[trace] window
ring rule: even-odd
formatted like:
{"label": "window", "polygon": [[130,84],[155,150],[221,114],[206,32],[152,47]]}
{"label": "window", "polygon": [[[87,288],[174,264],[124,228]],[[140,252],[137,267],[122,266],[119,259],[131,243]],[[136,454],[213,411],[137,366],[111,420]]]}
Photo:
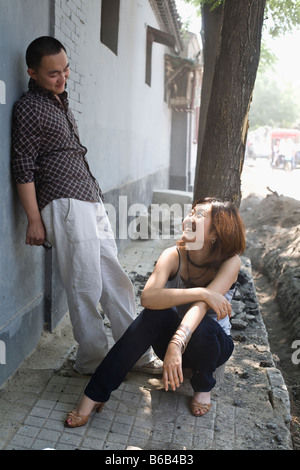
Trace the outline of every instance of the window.
{"label": "window", "polygon": [[118,42],[119,24],[119,20],[120,0],[102,0],[101,17],[101,26],[100,39],[102,43],[106,45],[109,49],[117,55],[118,53]]}
{"label": "window", "polygon": [[150,87],[151,85],[152,61],[152,48],[153,42],[157,42],[157,43],[165,45],[171,48],[175,48],[175,41],[174,37],[169,34],[148,26],[147,29],[147,39],[146,62],[146,70],[145,81]]}

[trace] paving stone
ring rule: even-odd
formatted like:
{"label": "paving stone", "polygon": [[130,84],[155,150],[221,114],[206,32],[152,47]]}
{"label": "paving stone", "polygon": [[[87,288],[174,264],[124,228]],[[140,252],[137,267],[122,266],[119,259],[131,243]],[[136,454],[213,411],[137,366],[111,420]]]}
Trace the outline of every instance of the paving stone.
{"label": "paving stone", "polygon": [[[163,391],[161,378],[138,372],[131,371],[122,385],[112,395],[101,414],[93,415],[85,427],[70,429],[64,426],[65,415],[76,405],[90,377],[64,375],[66,368],[62,367],[61,371],[40,371],[40,385],[26,389],[26,410],[19,389],[9,396],[10,400],[5,397],[6,408],[2,420],[0,431],[0,450],[39,450],[50,447],[59,450],[103,450],[107,451],[130,450],[184,451],[189,450],[257,450],[292,450],[289,424],[286,417],[291,414],[285,384],[277,367],[259,367],[262,360],[268,361],[271,356],[266,331],[259,312],[255,315],[256,321],[245,318],[246,326],[241,340],[241,333],[236,331],[235,351],[227,365],[221,382],[212,393],[212,409],[202,417],[193,417],[189,410],[189,403],[192,392],[187,379],[177,392]],[[152,271],[155,261],[168,242],[150,240],[146,242],[134,242],[120,255],[120,260],[132,279],[141,279],[134,284],[136,292],[140,292],[143,276]],[[249,390],[255,390],[255,406],[248,403]],[[105,329],[110,334],[109,342],[113,342],[108,321]],[[34,370],[35,383],[38,383],[39,371]],[[242,288],[238,297],[239,307],[243,295]],[[273,394],[275,405],[270,403],[269,394]],[[13,405],[22,402],[22,409]],[[245,280],[251,284],[251,275]]]}

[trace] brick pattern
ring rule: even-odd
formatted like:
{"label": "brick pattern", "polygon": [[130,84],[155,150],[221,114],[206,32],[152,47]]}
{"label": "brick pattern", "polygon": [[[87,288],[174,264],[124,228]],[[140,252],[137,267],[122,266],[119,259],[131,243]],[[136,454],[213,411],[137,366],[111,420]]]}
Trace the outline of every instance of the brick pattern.
{"label": "brick pattern", "polygon": [[52,378],[41,396],[15,435],[6,449],[23,450],[27,449],[36,450],[51,448],[58,450],[72,450],[76,449],[89,450],[125,450],[129,447],[156,449],[208,448],[212,445],[214,436],[214,425],[216,413],[216,402],[208,415],[199,420],[187,414],[187,399],[185,387],[178,393],[174,394],[162,392],[158,379],[152,379],[153,385],[148,385],[149,378],[137,373],[133,382],[129,380],[124,382],[105,406],[101,414],[92,416],[87,426],[81,428],[69,429],[64,427],[64,421],[66,414],[78,400],[88,379],[71,378],[56,376]]}
{"label": "brick pattern", "polygon": [[65,45],[70,62],[71,75],[68,81],[68,90],[70,102],[70,106],[75,115],[75,119],[78,120],[79,115],[83,112],[82,91],[83,75],[80,65],[80,45],[84,43],[85,39],[86,9],[86,0],[55,0],[55,37]]}

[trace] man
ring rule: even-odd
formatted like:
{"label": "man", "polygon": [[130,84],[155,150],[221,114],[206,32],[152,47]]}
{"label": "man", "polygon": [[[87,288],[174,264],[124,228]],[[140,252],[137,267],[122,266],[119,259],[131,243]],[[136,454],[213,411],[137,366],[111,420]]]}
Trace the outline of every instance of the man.
{"label": "man", "polygon": [[[27,215],[28,223],[26,235],[26,244],[33,246],[41,246],[47,241],[55,247],[63,284],[67,294],[70,315],[74,336],[79,345],[74,367],[76,371],[82,374],[92,374],[109,349],[102,317],[98,310],[99,299],[105,314],[110,320],[114,341],[119,339],[135,317],[135,307],[133,287],[128,277],[119,264],[115,241],[103,203],[103,197],[97,181],[91,173],[86,158],[87,149],[81,144],[76,123],[68,104],[66,85],[70,72],[68,59],[65,47],[57,39],[48,36],[38,38],[29,45],[26,54],[26,61],[30,78],[28,90],[15,105],[13,120],[12,147],[12,168],[21,202]],[[143,370],[155,373],[161,373],[161,364],[150,351],[137,365]]]}

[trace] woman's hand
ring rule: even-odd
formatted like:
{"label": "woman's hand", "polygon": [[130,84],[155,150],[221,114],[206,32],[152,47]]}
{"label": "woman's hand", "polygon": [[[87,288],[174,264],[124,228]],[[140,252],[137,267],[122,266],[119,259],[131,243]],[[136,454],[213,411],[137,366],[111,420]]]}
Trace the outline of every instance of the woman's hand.
{"label": "woman's hand", "polygon": [[216,312],[218,321],[221,319],[225,318],[227,315],[231,316],[231,306],[227,299],[222,295],[208,288],[206,288],[205,299],[205,301],[209,306],[211,308]]}
{"label": "woman's hand", "polygon": [[168,347],[164,358],[163,365],[163,381],[165,390],[168,391],[169,385],[170,384],[172,390],[175,391],[180,385],[183,381],[182,362],[182,356],[181,351],[179,346],[171,342]]}

